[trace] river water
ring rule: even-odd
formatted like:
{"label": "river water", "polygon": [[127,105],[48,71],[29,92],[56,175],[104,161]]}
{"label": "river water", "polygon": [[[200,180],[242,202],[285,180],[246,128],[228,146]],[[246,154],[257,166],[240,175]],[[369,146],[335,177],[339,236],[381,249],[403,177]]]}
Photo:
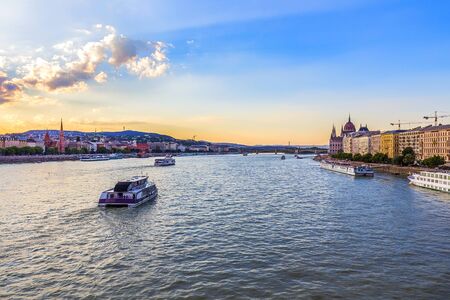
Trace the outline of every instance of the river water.
{"label": "river water", "polygon": [[[318,164],[311,159],[298,160],[289,155],[283,162],[279,156],[262,154],[245,156],[234,155],[178,157],[176,166],[157,168],[152,166],[153,159],[130,159],[94,162],[53,162],[37,164],[0,165],[0,298],[130,298],[207,298],[211,299],[270,298],[282,299],[305,298],[323,299],[332,297],[351,298],[444,298],[450,296],[450,195],[408,186],[406,179],[378,173],[374,179],[357,178],[320,169]],[[111,187],[120,179],[146,173],[157,185],[160,194],[157,200],[134,209],[98,209],[96,203],[100,192]]]}

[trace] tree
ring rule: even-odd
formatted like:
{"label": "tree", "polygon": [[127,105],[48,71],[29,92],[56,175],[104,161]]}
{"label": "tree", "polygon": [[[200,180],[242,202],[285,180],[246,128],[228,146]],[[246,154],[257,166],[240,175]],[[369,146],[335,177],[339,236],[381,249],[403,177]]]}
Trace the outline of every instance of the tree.
{"label": "tree", "polygon": [[48,147],[45,152],[46,155],[54,155],[58,154],[58,152],[56,148],[54,147]]}
{"label": "tree", "polygon": [[387,155],[383,153],[375,153],[377,154],[373,155],[372,160],[373,163],[389,163],[389,159]]}
{"label": "tree", "polygon": [[435,155],[435,156],[425,159],[422,161],[422,165],[423,165],[430,168],[435,168],[441,165],[445,164],[445,160],[443,157]]}
{"label": "tree", "polygon": [[34,147],[35,153],[35,154],[40,155],[44,153],[44,149],[42,147],[36,146]]}
{"label": "tree", "polygon": [[403,156],[401,155],[394,157],[393,162],[393,164],[398,165],[403,165]]}
{"label": "tree", "polygon": [[351,160],[356,161],[362,161],[362,155],[358,153],[357,152],[354,156],[353,154],[353,159]]}
{"label": "tree", "polygon": [[83,148],[80,149],[80,154],[88,154],[89,153],[88,149],[83,147]]}
{"label": "tree", "polygon": [[414,151],[412,147],[407,147],[402,151],[402,155],[405,156],[408,154],[411,154],[415,156],[415,155]]}
{"label": "tree", "polygon": [[403,156],[403,165],[409,166],[414,164],[415,160],[415,155],[410,153],[407,153],[407,154]]}
{"label": "tree", "polygon": [[335,154],[334,154],[330,156],[336,159],[343,160],[352,160],[353,157],[351,153],[337,152],[339,153]]}
{"label": "tree", "polygon": [[368,153],[366,155],[365,153],[362,157],[362,161],[366,163],[368,163],[372,162],[372,156],[373,158],[372,154]]}
{"label": "tree", "polygon": [[5,155],[10,156],[19,155],[19,148],[15,146],[11,146],[13,147],[9,147],[5,149],[6,151],[5,150]]}
{"label": "tree", "polygon": [[97,152],[98,153],[105,154],[109,152],[105,147],[98,147]]}

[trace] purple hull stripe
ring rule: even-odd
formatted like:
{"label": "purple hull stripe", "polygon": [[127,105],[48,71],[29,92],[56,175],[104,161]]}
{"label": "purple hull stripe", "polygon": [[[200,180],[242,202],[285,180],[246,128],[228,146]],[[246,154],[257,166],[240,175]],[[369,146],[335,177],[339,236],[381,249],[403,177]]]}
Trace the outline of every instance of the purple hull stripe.
{"label": "purple hull stripe", "polygon": [[146,197],[139,199],[131,199],[123,198],[105,199],[99,199],[99,204],[109,204],[116,205],[120,204],[124,205],[137,204],[141,202],[150,199],[148,198],[152,199],[156,197],[156,195],[154,195],[150,197]]}

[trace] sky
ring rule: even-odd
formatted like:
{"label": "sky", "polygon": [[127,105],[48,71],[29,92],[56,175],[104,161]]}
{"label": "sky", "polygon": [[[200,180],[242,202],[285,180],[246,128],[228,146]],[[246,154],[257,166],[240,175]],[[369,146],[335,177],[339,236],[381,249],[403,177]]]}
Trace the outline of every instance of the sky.
{"label": "sky", "polygon": [[[350,114],[356,126],[366,123],[371,130],[392,130],[391,122],[423,122],[423,116],[438,111],[445,113],[450,112],[450,1],[384,0],[298,0],[292,1],[238,0],[157,0],[153,1],[127,0],[91,1],[17,0],[0,9],[0,133],[21,132],[30,129],[57,129],[61,117],[67,130],[98,131],[130,129],[167,134],[180,139],[193,138],[215,142],[232,142],[248,144],[274,144],[321,145],[327,143],[333,124],[339,129]],[[418,123],[402,125],[406,128],[422,125]]]}

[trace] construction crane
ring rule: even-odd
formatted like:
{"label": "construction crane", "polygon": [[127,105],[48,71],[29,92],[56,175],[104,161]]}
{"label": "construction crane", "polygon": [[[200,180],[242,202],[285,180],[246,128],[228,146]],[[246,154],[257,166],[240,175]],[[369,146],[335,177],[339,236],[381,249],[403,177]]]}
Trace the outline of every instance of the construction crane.
{"label": "construction crane", "polygon": [[390,123],[391,126],[398,126],[399,131],[401,129],[401,125],[405,125],[420,124],[424,124],[424,123],[428,124],[428,122],[402,122],[399,120],[398,119],[398,123]]}
{"label": "construction crane", "polygon": [[438,111],[435,111],[433,116],[424,116],[423,118],[428,120],[429,119],[434,119],[434,123],[436,123],[433,125],[437,126],[438,124],[438,118],[443,118],[450,117],[450,115],[438,115]]}

